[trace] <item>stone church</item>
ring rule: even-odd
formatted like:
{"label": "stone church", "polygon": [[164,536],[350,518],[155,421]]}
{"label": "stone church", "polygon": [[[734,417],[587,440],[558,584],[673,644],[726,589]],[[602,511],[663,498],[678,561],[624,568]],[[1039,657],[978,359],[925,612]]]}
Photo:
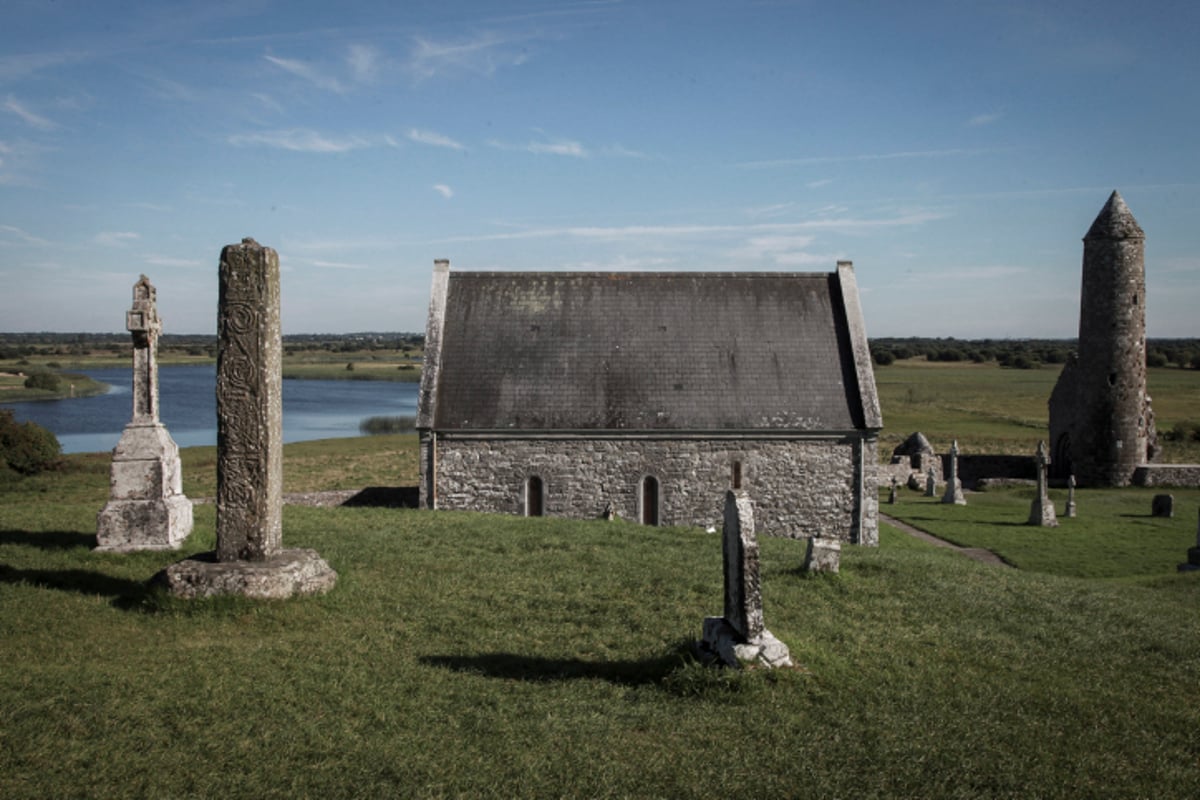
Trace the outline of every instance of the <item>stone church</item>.
{"label": "stone church", "polygon": [[818,536],[871,545],[878,543],[877,437],[882,421],[853,266],[841,261],[832,273],[674,273],[458,272],[441,260],[435,263],[417,424],[421,449],[421,506],[428,508],[587,518],[613,516],[650,525],[719,525],[725,491],[744,488],[754,503],[757,527],[764,534],[801,538]]}

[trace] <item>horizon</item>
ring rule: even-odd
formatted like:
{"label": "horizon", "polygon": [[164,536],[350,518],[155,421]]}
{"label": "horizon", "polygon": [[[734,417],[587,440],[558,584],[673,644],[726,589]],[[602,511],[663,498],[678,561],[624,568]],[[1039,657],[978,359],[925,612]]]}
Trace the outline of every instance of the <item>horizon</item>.
{"label": "horizon", "polygon": [[834,271],[838,260],[853,261],[870,338],[900,338],[917,326],[934,338],[1022,340],[1077,338],[1083,237],[1113,190],[1119,191],[1146,233],[1147,336],[1156,339],[1194,339],[1200,294],[1200,161],[1194,152],[1200,63],[1190,36],[1200,25],[1200,6],[1137,9],[1113,2],[959,4],[943,0],[907,6],[875,1],[838,9],[807,0],[769,0],[736,7],[710,0],[637,4],[611,0],[410,3],[401,8],[375,1],[303,9],[277,0],[129,4],[119,15],[93,2],[15,0],[0,38],[0,325],[14,333],[62,330],[122,333],[133,285],[143,273],[155,284],[165,334],[204,335],[215,330],[220,249],[249,235],[280,252],[283,331],[289,335],[318,330],[424,331],[434,260],[460,270],[685,271]]}

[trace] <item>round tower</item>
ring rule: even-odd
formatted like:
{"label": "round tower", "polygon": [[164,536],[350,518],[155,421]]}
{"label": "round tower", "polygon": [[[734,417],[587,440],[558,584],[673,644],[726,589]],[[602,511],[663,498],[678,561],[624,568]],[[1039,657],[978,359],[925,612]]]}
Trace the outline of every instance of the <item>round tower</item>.
{"label": "round tower", "polygon": [[1071,441],[1071,460],[1077,476],[1083,485],[1128,485],[1137,466],[1150,460],[1155,440],[1146,389],[1144,233],[1118,192],[1114,191],[1083,239],[1082,286],[1078,351],[1076,409]]}

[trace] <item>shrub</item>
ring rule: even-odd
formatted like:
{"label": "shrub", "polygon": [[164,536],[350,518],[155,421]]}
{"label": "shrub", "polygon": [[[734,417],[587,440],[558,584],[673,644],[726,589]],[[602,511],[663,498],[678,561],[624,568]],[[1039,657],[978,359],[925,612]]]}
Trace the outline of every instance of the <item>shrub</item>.
{"label": "shrub", "polygon": [[1183,420],[1176,423],[1170,430],[1166,431],[1161,434],[1165,440],[1175,442],[1196,441],[1200,441],[1200,422],[1192,420]]}
{"label": "shrub", "polygon": [[51,372],[39,371],[31,374],[27,377],[24,383],[25,388],[30,389],[37,389],[51,391],[58,391],[61,384],[61,378],[56,374]]}
{"label": "shrub", "polygon": [[1159,350],[1155,350],[1146,354],[1146,366],[1156,368],[1168,366],[1168,358],[1166,354]]}
{"label": "shrub", "polygon": [[360,424],[360,432],[366,434],[387,434],[411,432],[415,430],[415,418],[411,416],[375,416],[363,420]]}
{"label": "shrub", "polygon": [[17,423],[11,411],[0,409],[0,457],[9,469],[25,475],[32,475],[56,466],[61,450],[60,444],[52,432],[32,422]]}
{"label": "shrub", "polygon": [[884,366],[892,364],[895,360],[895,356],[891,350],[882,348],[874,351],[872,355],[874,361],[877,365]]}

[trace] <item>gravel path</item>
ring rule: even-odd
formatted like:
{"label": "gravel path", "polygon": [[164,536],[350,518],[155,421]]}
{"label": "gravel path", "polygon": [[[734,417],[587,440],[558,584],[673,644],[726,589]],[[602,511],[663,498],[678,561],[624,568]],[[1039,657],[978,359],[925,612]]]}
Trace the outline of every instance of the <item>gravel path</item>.
{"label": "gravel path", "polygon": [[937,546],[951,549],[962,555],[982,563],[1012,568],[1012,565],[993,552],[983,548],[965,548],[943,539],[885,514],[881,512],[879,516],[882,521],[908,534]]}

